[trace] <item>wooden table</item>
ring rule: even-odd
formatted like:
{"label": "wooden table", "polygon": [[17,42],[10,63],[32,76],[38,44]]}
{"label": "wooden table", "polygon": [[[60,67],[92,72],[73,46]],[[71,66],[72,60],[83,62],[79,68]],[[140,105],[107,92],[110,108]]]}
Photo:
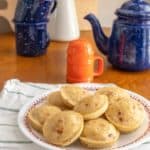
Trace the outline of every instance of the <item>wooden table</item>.
{"label": "wooden table", "polygon": [[[6,35],[0,35],[0,88],[2,88],[6,80],[14,78],[17,78],[23,81],[39,82],[48,83],[65,83],[66,81],[66,51],[68,43],[64,43],[52,42],[49,47],[46,55],[32,58],[17,56],[15,50],[15,38],[13,34],[8,34]],[[139,72],[126,72],[114,69],[107,61],[105,57],[100,53],[98,51],[95,44],[93,39],[92,32],[88,31],[89,32],[83,32],[81,33],[81,37],[86,38],[91,42],[96,53],[98,53],[105,58],[105,70],[103,75],[95,78],[93,82],[104,83],[113,83],[117,84],[122,87],[136,92],[144,96],[149,99],[150,99],[150,69],[149,71]],[[106,29],[107,34],[109,34],[111,30]]]}

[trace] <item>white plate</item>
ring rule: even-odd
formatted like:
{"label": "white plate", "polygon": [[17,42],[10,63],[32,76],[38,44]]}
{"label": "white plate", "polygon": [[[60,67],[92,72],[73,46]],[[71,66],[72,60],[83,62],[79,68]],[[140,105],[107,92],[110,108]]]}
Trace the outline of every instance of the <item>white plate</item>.
{"label": "white plate", "polygon": [[[142,103],[146,111],[146,117],[143,124],[142,125],[139,129],[132,133],[128,134],[121,135],[119,141],[114,145],[110,148],[106,148],[102,150],[128,150],[141,144],[150,140],[150,103],[148,100],[141,96],[133,92],[127,90],[128,93],[136,100]],[[47,143],[46,142],[42,136],[35,131],[31,129],[31,128],[27,123],[27,114],[30,109],[34,107],[43,103],[45,98],[48,94],[49,93],[60,89],[58,87],[57,89],[51,90],[51,91],[40,96],[35,98],[23,107],[20,112],[18,118],[18,122],[20,130],[24,133],[25,136],[38,145],[44,148],[51,150],[87,150],[87,148],[85,148],[77,142],[66,148],[62,148],[51,145]],[[85,88],[89,90],[95,91],[96,89],[109,85],[97,84],[79,84],[80,86]]]}

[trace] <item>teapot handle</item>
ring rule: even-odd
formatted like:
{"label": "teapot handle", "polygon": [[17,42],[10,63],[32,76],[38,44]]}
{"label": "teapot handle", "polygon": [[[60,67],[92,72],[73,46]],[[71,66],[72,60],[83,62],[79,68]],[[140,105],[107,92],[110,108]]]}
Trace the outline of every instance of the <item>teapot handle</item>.
{"label": "teapot handle", "polygon": [[57,6],[57,0],[54,0],[54,3],[52,8],[51,13],[53,13]]}

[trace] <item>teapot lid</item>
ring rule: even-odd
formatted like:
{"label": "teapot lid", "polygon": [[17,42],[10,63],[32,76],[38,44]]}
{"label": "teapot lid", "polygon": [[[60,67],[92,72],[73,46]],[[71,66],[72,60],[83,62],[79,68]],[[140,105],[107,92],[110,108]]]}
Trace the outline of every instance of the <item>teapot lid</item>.
{"label": "teapot lid", "polygon": [[143,19],[147,18],[150,18],[150,3],[147,2],[143,0],[131,0],[129,1],[124,3],[121,7],[122,8],[117,9],[116,14],[120,16],[128,17],[132,17],[145,18]]}

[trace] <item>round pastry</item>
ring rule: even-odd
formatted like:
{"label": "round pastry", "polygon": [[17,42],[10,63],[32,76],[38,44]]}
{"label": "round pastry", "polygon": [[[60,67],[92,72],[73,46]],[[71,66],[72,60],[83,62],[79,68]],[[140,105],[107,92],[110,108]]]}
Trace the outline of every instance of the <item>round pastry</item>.
{"label": "round pastry", "polygon": [[140,127],[140,126],[143,122],[145,117],[145,111],[143,105],[141,104],[137,101],[131,98],[120,98],[116,103],[112,103],[109,107],[105,114],[107,119],[113,124],[122,132],[126,133],[131,132],[135,130]]}
{"label": "round pastry", "polygon": [[48,118],[43,127],[43,134],[46,139],[49,142],[47,143],[53,144],[59,146],[67,146],[74,142],[75,141],[79,138],[82,132],[84,123],[82,115],[76,112],[70,111],[64,111],[62,112],[57,114],[51,118]]}
{"label": "round pastry", "polygon": [[66,105],[63,103],[63,101],[60,91],[58,91],[50,93],[47,97],[48,104],[56,106],[62,109],[63,110],[67,109]]}
{"label": "round pastry", "polygon": [[111,103],[117,101],[117,99],[122,97],[129,98],[130,98],[130,96],[125,90],[121,88],[116,86],[111,86],[113,87],[108,87],[100,88],[97,92],[96,90],[96,94],[103,94],[107,96],[108,96],[109,100],[110,105]]}
{"label": "round pastry", "polygon": [[108,104],[108,99],[106,95],[93,95],[83,98],[83,100],[78,103],[74,108],[74,111],[81,113],[83,116],[85,121],[86,120],[95,119],[99,117],[104,114],[108,107],[109,103]]}
{"label": "round pastry", "polygon": [[99,118],[99,119],[87,121],[85,124],[83,131],[80,138],[81,143],[89,148],[104,148],[113,145],[119,138],[120,133],[119,132],[113,125],[106,120],[102,118]]}
{"label": "round pastry", "polygon": [[42,127],[47,118],[47,117],[51,117],[57,113],[61,112],[61,110],[57,107],[53,106],[41,105],[41,106],[31,109],[31,111],[29,111],[28,116],[28,121],[32,128],[39,132],[42,132]]}
{"label": "round pastry", "polygon": [[82,98],[87,97],[85,96],[89,95],[89,91],[86,90],[80,87],[73,85],[67,85],[62,87],[60,88],[62,89],[60,89],[64,104],[71,108],[73,108],[78,102],[82,100]]}

